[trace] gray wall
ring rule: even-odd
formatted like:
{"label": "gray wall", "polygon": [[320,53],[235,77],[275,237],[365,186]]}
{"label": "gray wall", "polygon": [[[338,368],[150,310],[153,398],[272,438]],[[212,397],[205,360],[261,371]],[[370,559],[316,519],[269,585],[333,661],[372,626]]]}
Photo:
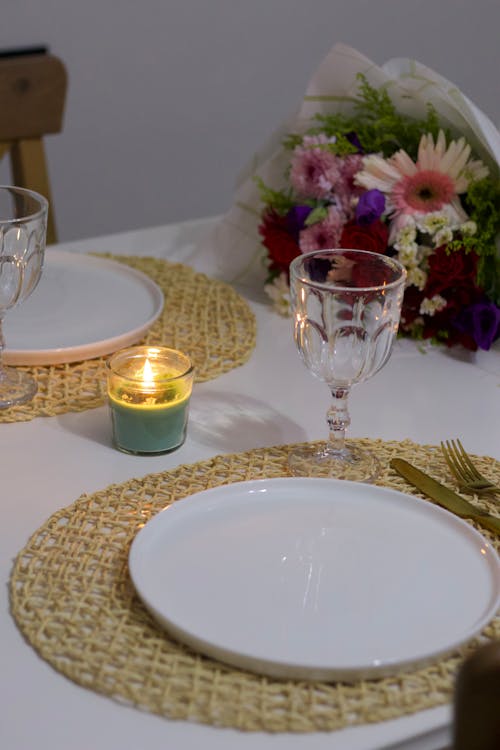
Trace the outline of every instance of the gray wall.
{"label": "gray wall", "polygon": [[[348,43],[378,63],[399,55],[416,58],[460,86],[498,125],[500,121],[500,0],[219,0],[1,0],[0,47],[9,47],[44,42],[65,62],[70,77],[64,134],[49,137],[47,144],[60,239],[68,240],[224,212],[230,203],[235,176],[251,154],[297,105],[311,74],[335,42]],[[11,182],[6,164],[0,166],[1,181]]]}

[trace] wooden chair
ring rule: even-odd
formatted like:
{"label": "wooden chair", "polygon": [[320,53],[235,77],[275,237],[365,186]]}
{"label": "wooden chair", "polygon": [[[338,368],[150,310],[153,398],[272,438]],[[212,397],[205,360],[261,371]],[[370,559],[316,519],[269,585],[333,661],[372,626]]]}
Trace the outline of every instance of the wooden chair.
{"label": "wooden chair", "polygon": [[13,184],[37,191],[48,199],[50,205],[47,232],[47,244],[57,242],[54,212],[43,140],[44,135],[61,132],[67,85],[66,69],[58,58],[46,53],[19,53],[15,52],[0,54],[0,159],[8,153],[10,160]]}

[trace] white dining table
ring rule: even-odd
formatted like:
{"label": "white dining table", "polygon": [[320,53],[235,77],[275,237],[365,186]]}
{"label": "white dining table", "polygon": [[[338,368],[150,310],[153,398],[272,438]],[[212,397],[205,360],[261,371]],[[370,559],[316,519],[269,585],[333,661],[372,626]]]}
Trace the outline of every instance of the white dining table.
{"label": "white dining table", "polygon": [[[19,632],[9,610],[8,583],[14,559],[34,531],[55,511],[69,505],[83,493],[93,493],[111,484],[219,455],[258,447],[320,439],[326,434],[325,414],[329,404],[328,388],[307,371],[294,348],[290,321],[275,313],[257,291],[247,294],[257,322],[257,346],[246,363],[213,380],[194,385],[187,441],[175,452],[154,457],[126,455],[112,447],[110,417],[106,407],[24,422],[0,424],[0,560],[2,581],[0,627],[0,747],[4,750],[124,750],[178,748],[190,750],[378,750],[387,749],[436,750],[450,743],[451,706],[440,707],[393,720],[326,733],[288,734],[239,731],[162,718],[118,703],[73,683],[40,658]],[[372,379],[354,388],[351,396],[352,436],[397,440],[410,439],[421,444],[437,444],[441,440],[459,436],[470,452],[500,459],[500,349],[477,353],[441,348],[422,348],[413,342],[397,340],[389,363]],[[60,244],[62,249],[76,253],[107,253],[152,256],[200,266],[199,242],[217,219],[203,219]]]}

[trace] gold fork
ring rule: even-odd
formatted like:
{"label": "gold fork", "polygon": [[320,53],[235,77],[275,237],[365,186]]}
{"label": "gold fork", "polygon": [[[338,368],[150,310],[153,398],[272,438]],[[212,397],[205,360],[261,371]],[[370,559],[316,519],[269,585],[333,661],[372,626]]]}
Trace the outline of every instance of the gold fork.
{"label": "gold fork", "polygon": [[466,493],[473,494],[496,494],[500,493],[500,488],[494,484],[480,473],[475,466],[459,440],[454,440],[441,442],[441,449],[446,462],[451,472],[457,480],[459,484],[459,489]]}

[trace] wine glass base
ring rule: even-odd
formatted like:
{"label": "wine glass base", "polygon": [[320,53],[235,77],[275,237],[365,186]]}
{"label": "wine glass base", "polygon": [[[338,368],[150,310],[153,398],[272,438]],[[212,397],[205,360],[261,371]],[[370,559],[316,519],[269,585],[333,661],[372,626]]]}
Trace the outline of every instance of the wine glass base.
{"label": "wine glass base", "polygon": [[288,462],[291,473],[296,476],[309,477],[331,478],[362,482],[372,482],[379,476],[381,469],[379,462],[373,454],[360,448],[347,440],[342,451],[334,451],[326,444],[313,446],[292,450],[288,458]]}
{"label": "wine glass base", "polygon": [[27,373],[10,367],[4,367],[0,369],[0,409],[3,409],[30,401],[35,395],[37,391],[37,384],[34,378]]}

